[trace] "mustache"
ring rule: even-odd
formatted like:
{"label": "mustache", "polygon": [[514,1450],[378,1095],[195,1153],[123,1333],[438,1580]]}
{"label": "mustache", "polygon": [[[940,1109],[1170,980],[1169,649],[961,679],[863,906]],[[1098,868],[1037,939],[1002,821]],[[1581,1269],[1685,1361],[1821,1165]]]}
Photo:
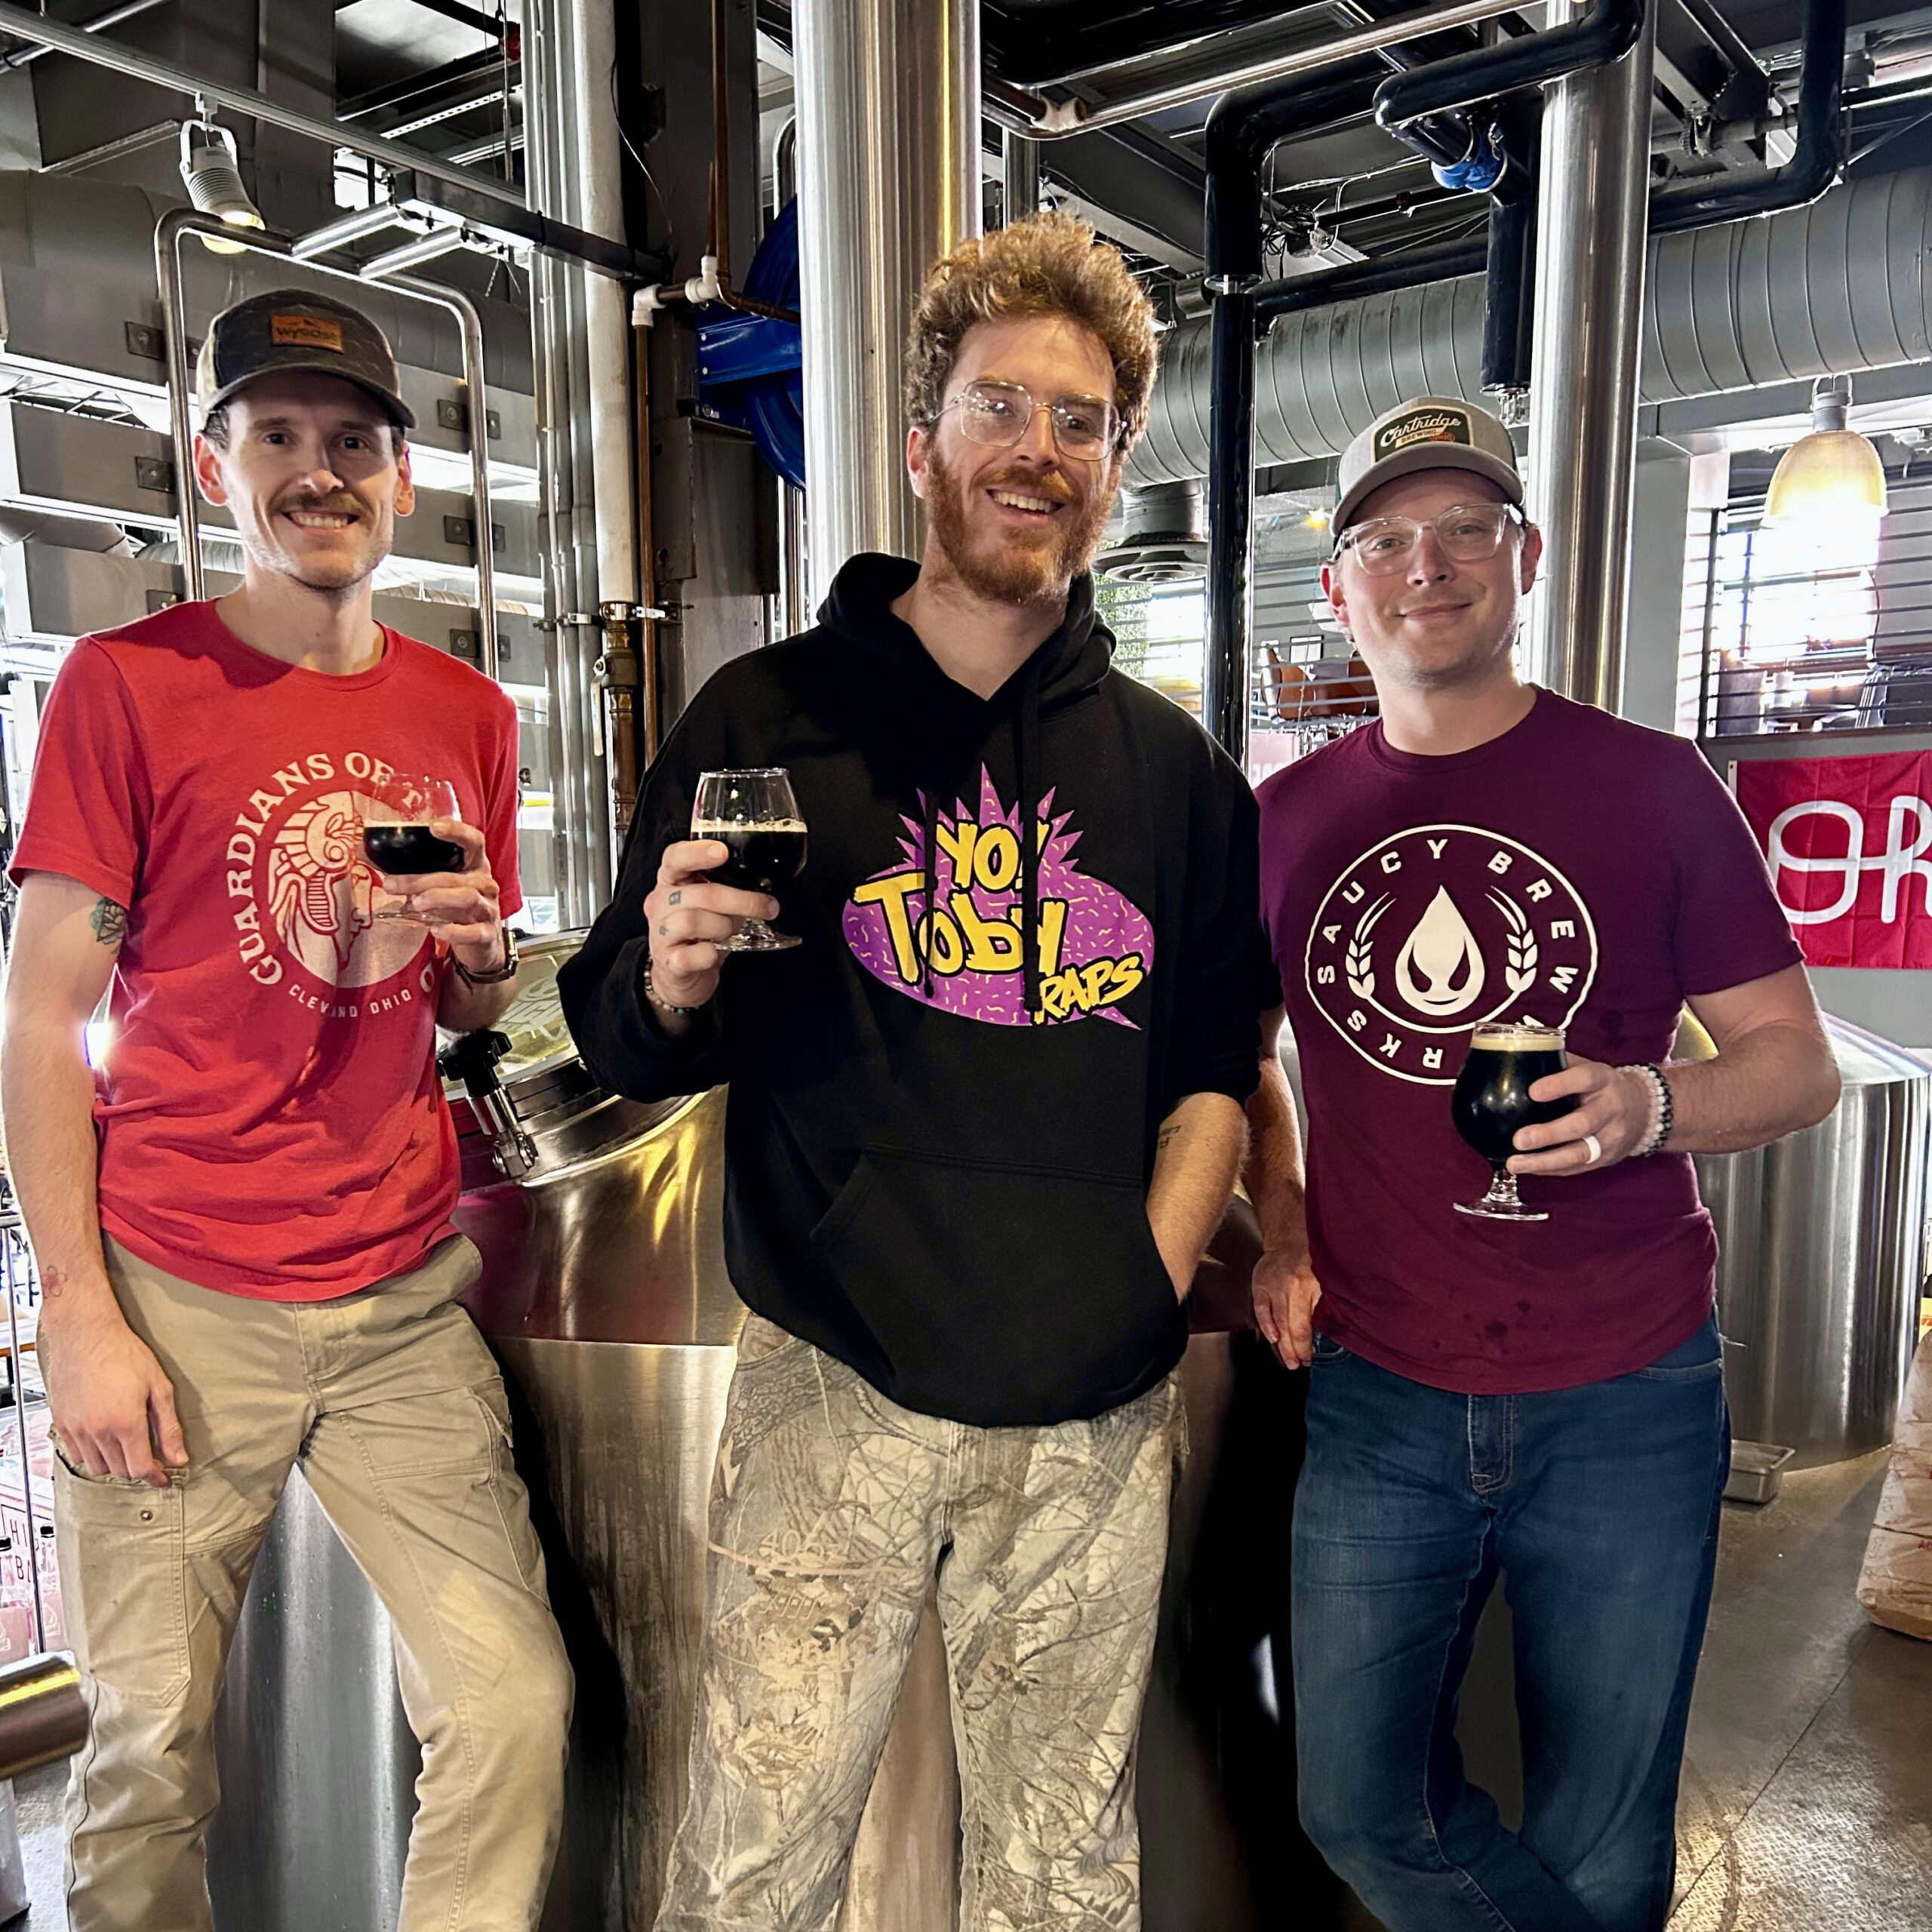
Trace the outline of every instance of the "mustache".
{"label": "mustache", "polygon": [[1078,500],[1078,493],[1068,481],[1056,472],[1044,472],[1021,471],[1001,474],[982,482],[980,488],[992,490],[999,489],[1044,497],[1063,505]]}

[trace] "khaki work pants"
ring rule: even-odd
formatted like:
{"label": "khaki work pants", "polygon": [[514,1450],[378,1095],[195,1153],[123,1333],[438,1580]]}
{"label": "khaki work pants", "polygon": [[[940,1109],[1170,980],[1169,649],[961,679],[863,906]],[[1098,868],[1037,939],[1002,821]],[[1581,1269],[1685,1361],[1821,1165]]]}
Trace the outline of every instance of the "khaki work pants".
{"label": "khaki work pants", "polygon": [[676,1839],[656,1932],[832,1932],[857,1832],[934,1574],[949,1672],[961,1786],[962,1932],[1138,1932],[1140,1853],[1132,1770],[1166,1558],[1168,1507],[1185,1428],[1176,1379],[1091,1420],[1034,1428],[978,1428],[915,1414],[890,1401],[844,1364],[754,1315],[742,1334],[713,1482],[709,1593],[688,1807]]}
{"label": "khaki work pants", "polygon": [[229,1650],[254,1561],[292,1466],[299,1461],[322,1507],[392,1618],[401,1699],[424,1756],[398,1921],[401,1932],[527,1932],[537,1919],[559,1829],[572,1676],[547,1602],[543,1560],[509,1455],[508,1412],[494,1361],[455,1296],[476,1278],[478,1257],[466,1240],[451,1238],[417,1270],[335,1301],[275,1304],[212,1291],[172,1276],[107,1241],[108,1269],[124,1313],[171,1379],[190,1462],[170,1489],[79,1476],[57,1461],[54,1503],[65,1619],[91,1706],[93,1734],[70,1770],[69,1896],[71,1932],[211,1932],[203,1834],[220,1798],[211,1730]]}

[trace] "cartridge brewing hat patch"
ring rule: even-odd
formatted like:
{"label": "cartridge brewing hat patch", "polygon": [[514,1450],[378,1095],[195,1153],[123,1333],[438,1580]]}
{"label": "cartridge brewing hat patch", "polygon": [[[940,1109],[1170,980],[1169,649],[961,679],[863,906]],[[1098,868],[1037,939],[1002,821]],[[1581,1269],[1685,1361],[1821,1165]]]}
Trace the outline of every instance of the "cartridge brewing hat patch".
{"label": "cartridge brewing hat patch", "polygon": [[1512,504],[1521,505],[1523,491],[1509,433],[1490,412],[1458,398],[1423,396],[1407,399],[1377,418],[1350,442],[1338,466],[1340,494],[1332,525],[1337,537],[1349,527],[1361,502],[1382,485],[1402,475],[1426,469],[1447,468],[1467,470],[1494,481]]}

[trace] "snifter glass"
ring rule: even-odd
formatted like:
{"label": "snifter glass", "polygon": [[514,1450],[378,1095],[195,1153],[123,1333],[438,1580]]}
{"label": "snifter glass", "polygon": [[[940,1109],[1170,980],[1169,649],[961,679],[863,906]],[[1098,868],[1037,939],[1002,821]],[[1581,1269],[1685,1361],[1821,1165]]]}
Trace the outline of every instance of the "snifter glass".
{"label": "snifter glass", "polygon": [[[781,768],[721,770],[701,773],[694,799],[691,831],[692,838],[722,842],[731,856],[708,875],[712,881],[737,889],[774,897],[802,869],[807,854],[807,827],[797,805],[786,769]],[[799,938],[777,931],[762,919],[747,919],[731,937],[715,943],[724,952],[774,952],[798,946]]]}
{"label": "snifter glass", "polygon": [[1472,1032],[1469,1053],[1455,1084],[1451,1100],[1452,1120],[1460,1137],[1491,1164],[1493,1177],[1488,1192],[1475,1202],[1454,1202],[1457,1211],[1475,1217],[1514,1222],[1546,1221],[1548,1212],[1527,1206],[1520,1198],[1516,1177],[1506,1167],[1519,1128],[1561,1118],[1578,1104],[1574,1096],[1545,1102],[1531,1100],[1529,1091],[1534,1083],[1567,1066],[1563,1029],[1527,1023],[1479,1024]]}
{"label": "snifter glass", "polygon": [[[454,786],[447,781],[427,774],[392,773],[374,780],[358,800],[364,854],[371,866],[385,876],[459,872],[466,869],[466,854],[462,845],[437,835],[431,829],[434,820],[461,822],[462,815]],[[423,920],[408,910],[405,897],[390,894],[374,912],[379,919]]]}

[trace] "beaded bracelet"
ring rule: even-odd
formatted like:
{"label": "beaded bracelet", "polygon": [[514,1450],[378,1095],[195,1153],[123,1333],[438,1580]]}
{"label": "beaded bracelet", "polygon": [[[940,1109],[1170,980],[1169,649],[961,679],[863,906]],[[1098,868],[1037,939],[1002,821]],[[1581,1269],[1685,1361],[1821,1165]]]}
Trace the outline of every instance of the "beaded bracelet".
{"label": "beaded bracelet", "polygon": [[651,958],[647,952],[639,972],[640,988],[646,1002],[663,1011],[687,1017],[694,1015],[703,1011],[703,1008],[681,1006],[669,1002],[657,993],[652,983]]}
{"label": "beaded bracelet", "polygon": [[1660,1065],[1655,1063],[1638,1063],[1625,1069],[1644,1075],[1651,1090],[1651,1130],[1642,1145],[1635,1149],[1630,1158],[1643,1158],[1658,1152],[1668,1141],[1674,1122],[1674,1100],[1670,1085]]}

